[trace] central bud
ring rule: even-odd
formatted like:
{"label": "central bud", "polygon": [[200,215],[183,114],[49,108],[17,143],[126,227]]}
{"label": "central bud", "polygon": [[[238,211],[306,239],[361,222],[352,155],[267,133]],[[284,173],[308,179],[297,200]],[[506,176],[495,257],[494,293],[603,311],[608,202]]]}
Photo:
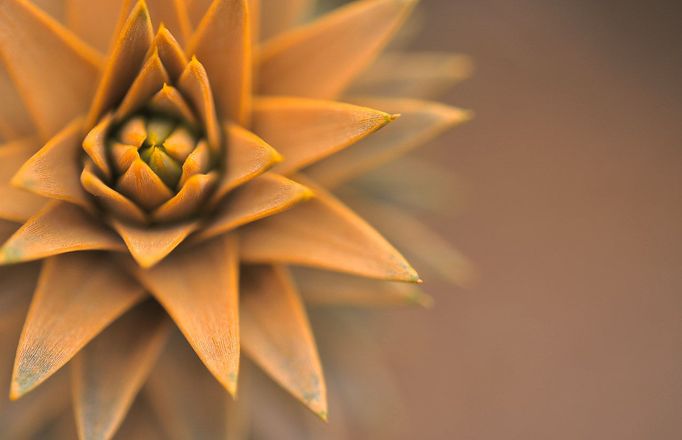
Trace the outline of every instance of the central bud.
{"label": "central bud", "polygon": [[[220,171],[216,165],[219,159],[199,129],[177,117],[153,111],[143,110],[116,123],[112,123],[113,116],[107,116],[90,132],[84,144],[87,152],[96,150],[98,133],[102,133],[103,163],[86,158],[82,179],[85,189],[98,199],[107,215],[136,223],[166,223],[184,220],[197,215],[215,187]],[[115,191],[108,191],[104,185]]]}
{"label": "central bud", "polygon": [[109,133],[107,144],[116,186],[118,190],[145,210],[151,213],[170,200],[174,194],[179,194],[187,183],[195,176],[207,174],[213,167],[211,151],[206,140],[187,124],[175,118],[160,114],[141,113],[128,119]]}
{"label": "central bud", "polygon": [[119,129],[113,132],[108,143],[111,159],[118,176],[123,175],[130,166],[130,159],[137,157],[132,150],[136,150],[138,155],[171,191],[177,192],[190,177],[200,172],[206,172],[210,167],[210,152],[205,141],[200,137],[187,125],[177,120],[164,115],[139,115],[129,119],[121,125]]}

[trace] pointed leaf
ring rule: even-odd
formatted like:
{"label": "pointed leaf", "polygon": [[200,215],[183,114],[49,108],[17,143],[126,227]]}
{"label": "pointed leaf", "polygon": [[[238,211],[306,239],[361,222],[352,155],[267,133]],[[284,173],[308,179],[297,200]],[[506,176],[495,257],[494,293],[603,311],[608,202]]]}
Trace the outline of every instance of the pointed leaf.
{"label": "pointed leaf", "polygon": [[155,51],[147,60],[131,85],[119,107],[116,112],[116,119],[120,121],[145,105],[149,99],[157,93],[164,85],[170,81],[169,75],[164,67],[157,51]]}
{"label": "pointed leaf", "polygon": [[[18,401],[12,401],[5,396],[0,402],[0,426],[2,426],[2,437],[10,439],[22,439],[35,438],[41,428],[35,420],[48,420],[56,417],[68,408],[68,401],[62,397],[68,394],[68,382],[64,374],[58,374],[45,383],[39,389]],[[39,271],[37,271],[30,281],[33,287],[30,291],[26,285],[20,310],[13,310],[16,314],[5,317],[2,322],[0,333],[0,388],[6,391],[10,390],[13,363],[17,345],[35,286]],[[35,267],[40,265],[30,265]]]}
{"label": "pointed leaf", "polygon": [[198,213],[199,209],[214,187],[218,179],[218,173],[214,171],[208,174],[198,174],[193,176],[187,180],[179,191],[174,197],[154,211],[153,218],[160,222],[170,222],[184,220]]}
{"label": "pointed leaf", "polygon": [[265,172],[275,164],[282,161],[281,155],[269,145],[253,133],[235,124],[230,124],[225,125],[225,131],[228,147],[223,157],[224,177],[213,198],[214,202],[220,199],[233,189],[243,184]]}
{"label": "pointed leaf", "polygon": [[293,98],[261,98],[254,103],[253,130],[284,157],[284,161],[275,167],[276,172],[290,173],[335,153],[362,139],[395,119],[389,114],[368,108],[328,101]]}
{"label": "pointed leaf", "polygon": [[355,196],[352,205],[357,207],[360,213],[364,214],[376,224],[384,234],[401,248],[410,259],[421,264],[426,269],[434,272],[442,279],[454,285],[465,288],[470,286],[475,277],[475,270],[470,260],[451,245],[448,240],[433,232],[429,227],[407,212],[384,202]]}
{"label": "pointed leaf", "polygon": [[61,200],[88,208],[91,204],[88,195],[83,189],[79,180],[81,169],[80,161],[83,123],[82,118],[78,118],[51,139],[33,156],[22,166],[12,179],[12,184],[45,197]]}
{"label": "pointed leaf", "polygon": [[209,222],[197,236],[198,239],[205,239],[228,232],[242,225],[280,213],[303,201],[310,199],[313,194],[307,187],[275,174],[266,174],[256,178],[233,192],[222,204]]}
{"label": "pointed leaf", "polygon": [[81,183],[86,191],[95,197],[107,209],[112,211],[116,215],[125,219],[144,224],[147,222],[147,217],[143,211],[135,204],[130,200],[104,183],[94,171],[93,173],[94,165],[88,166],[87,164],[81,175]]}
{"label": "pointed leaf", "polygon": [[240,286],[242,290],[241,301],[241,313],[242,345],[244,352],[281,385],[323,419],[327,417],[326,387],[316,347],[305,310],[298,294],[288,274],[282,266],[256,266],[247,268],[243,271]]}
{"label": "pointed leaf", "polygon": [[30,158],[40,146],[40,142],[35,138],[25,138],[11,143],[0,146],[0,201],[0,219],[4,219],[19,222],[23,222],[39,211],[46,203],[45,199],[27,191],[15,187],[10,184],[10,180],[24,162]]}
{"label": "pointed leaf", "polygon": [[11,77],[16,85],[36,125],[43,136],[49,136],[61,129],[72,119],[86,110],[95,88],[101,62],[100,56],[53,19],[27,1],[15,0],[5,0],[0,9],[0,52]]}
{"label": "pointed leaf", "polygon": [[173,82],[177,81],[188,62],[188,60],[182,48],[170,31],[162,24],[159,28],[153,42],[153,47],[158,53],[164,66],[169,74]]}
{"label": "pointed leaf", "polygon": [[124,241],[131,254],[140,266],[147,268],[155,265],[165,258],[187,238],[197,227],[196,223],[192,222],[182,223],[174,225],[157,226],[153,227],[143,226],[139,226],[117,221],[113,221],[113,225]]}
{"label": "pointed leaf", "polygon": [[111,128],[113,120],[113,115],[109,113],[101,119],[98,123],[86,136],[82,143],[83,148],[93,163],[107,178],[111,178],[111,170],[109,164],[107,148],[107,136]]}
{"label": "pointed leaf", "polygon": [[111,438],[125,417],[135,397],[151,371],[164,346],[170,330],[169,323],[162,309],[152,301],[140,305],[122,317],[84,348],[74,360],[73,369],[74,408],[80,439],[100,439]]}
{"label": "pointed leaf", "polygon": [[123,127],[119,130],[118,135],[119,140],[123,143],[134,146],[138,148],[141,146],[146,139],[148,134],[147,131],[146,119],[141,116],[137,116],[125,122]]}
{"label": "pointed leaf", "polygon": [[149,103],[150,109],[177,117],[193,125],[197,125],[197,119],[189,106],[179,91],[175,88],[165,84],[161,90],[157,94],[153,96]]}
{"label": "pointed leaf", "polygon": [[152,210],[158,207],[172,198],[173,194],[166,184],[161,179],[143,160],[138,157],[132,163],[120,178],[117,184],[117,189],[122,193],[139,204],[143,208],[147,210]]}
{"label": "pointed leaf", "polygon": [[93,250],[124,251],[125,247],[116,235],[80,208],[76,206],[60,202],[54,202],[49,204],[26,222],[0,249],[0,264],[9,264],[41,259],[52,256],[66,253]]}
{"label": "pointed leaf", "polygon": [[11,392],[11,398],[16,399],[36,387],[66,363],[86,344],[114,320],[143,298],[144,290],[112,261],[107,254],[93,253],[79,253],[54,257],[46,261],[20,339],[15,362]]}
{"label": "pointed leaf", "polygon": [[179,89],[192,105],[204,125],[207,138],[212,151],[217,151],[220,147],[220,127],[218,122],[214,98],[206,71],[203,65],[194,57],[187,66],[181,76],[177,85]]}
{"label": "pointed leaf", "polygon": [[231,120],[241,124],[246,124],[249,117],[252,80],[251,33],[247,0],[215,0],[197,28],[189,44],[187,53],[198,57],[205,67],[215,94],[216,105],[222,120]]}
{"label": "pointed leaf", "polygon": [[118,36],[100,82],[86,122],[86,129],[93,127],[101,115],[121,100],[137,75],[151,46],[154,35],[148,9],[143,0],[139,0],[129,15]]}
{"label": "pointed leaf", "polygon": [[[119,174],[124,174],[132,164],[136,160],[140,158],[139,152],[137,147],[117,142],[110,143],[110,153],[113,164]],[[85,190],[88,190],[87,186]],[[81,181],[83,180],[81,176]]]}
{"label": "pointed leaf", "polygon": [[211,164],[211,154],[208,145],[203,139],[187,158],[182,166],[182,172],[179,185],[182,186],[192,177],[196,175],[206,173],[210,170]]}
{"label": "pointed leaf", "polygon": [[167,154],[177,161],[179,163],[183,163],[196,147],[196,140],[190,130],[184,127],[177,127],[174,131],[163,143],[163,146]]}
{"label": "pointed leaf", "polygon": [[424,144],[453,126],[470,120],[470,113],[463,110],[427,101],[382,99],[362,100],[364,105],[376,105],[389,111],[400,113],[401,117],[392,124],[374,135],[335,155],[306,169],[305,173],[319,183],[329,188],[336,187],[354,177],[369,171]]}
{"label": "pointed leaf", "polygon": [[259,59],[259,93],[269,95],[290,95],[329,99],[337,97],[362,69],[372,61],[400,26],[415,4],[415,0],[378,0],[355,2],[341,8],[319,19],[310,25],[291,31],[273,39],[263,46]]}
{"label": "pointed leaf", "polygon": [[315,190],[315,198],[288,211],[247,226],[240,233],[241,257],[243,261],[255,263],[284,263],[322,268],[335,271],[345,272],[378,279],[413,282],[419,282],[419,276],[399,252],[392,246],[373,228],[330,194],[310,181],[299,178],[296,179]]}
{"label": "pointed leaf", "polygon": [[430,307],[434,301],[416,285],[402,282],[390,282],[357,277],[338,273],[300,268],[296,268],[294,272],[296,283],[305,302],[316,306],[374,308],[405,306],[415,306]]}
{"label": "pointed leaf", "polygon": [[153,269],[136,271],[139,279],[163,306],[176,323],[205,365],[224,387],[234,396],[236,388],[239,361],[238,290],[238,266],[237,245],[234,238],[226,236],[200,245],[180,250],[169,257]]}

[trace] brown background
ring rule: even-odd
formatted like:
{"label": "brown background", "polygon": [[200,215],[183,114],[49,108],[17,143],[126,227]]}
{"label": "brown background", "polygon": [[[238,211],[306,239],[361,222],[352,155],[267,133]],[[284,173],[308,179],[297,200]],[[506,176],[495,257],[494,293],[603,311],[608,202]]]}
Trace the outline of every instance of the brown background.
{"label": "brown background", "polygon": [[424,151],[434,158],[445,159],[467,188],[463,214],[450,223],[437,225],[478,265],[480,280],[472,290],[447,292],[435,285],[437,304],[432,311],[390,312],[380,316],[385,325],[383,339],[408,404],[409,426],[404,439],[682,439],[682,79],[682,12],[678,2],[507,0],[423,0],[430,22],[416,46],[470,53],[478,64],[475,77],[455,90],[448,102],[476,110],[477,120]]}

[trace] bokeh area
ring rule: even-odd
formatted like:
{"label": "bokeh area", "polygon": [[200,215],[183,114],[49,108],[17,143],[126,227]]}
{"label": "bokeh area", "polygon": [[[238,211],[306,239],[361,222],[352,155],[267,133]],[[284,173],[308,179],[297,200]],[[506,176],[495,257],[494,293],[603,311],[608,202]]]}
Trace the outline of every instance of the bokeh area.
{"label": "bokeh area", "polygon": [[429,22],[415,44],[417,48],[449,50],[473,55],[477,65],[475,76],[452,92],[446,102],[475,110],[477,119],[423,150],[423,154],[446,164],[461,184],[452,202],[457,216],[434,224],[477,264],[479,281],[468,291],[426,284],[437,300],[433,310],[383,313],[381,337],[407,405],[407,424],[398,437],[408,439],[682,439],[682,84],[682,11],[678,2],[495,0],[424,0],[421,7]]}

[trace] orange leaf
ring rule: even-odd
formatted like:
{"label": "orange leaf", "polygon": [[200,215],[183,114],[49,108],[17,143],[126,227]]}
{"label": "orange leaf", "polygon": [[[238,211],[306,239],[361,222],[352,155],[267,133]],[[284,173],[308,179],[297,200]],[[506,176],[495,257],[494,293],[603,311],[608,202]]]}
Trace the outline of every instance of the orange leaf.
{"label": "orange leaf", "polygon": [[265,172],[282,159],[281,155],[256,135],[236,124],[228,123],[224,128],[228,146],[223,157],[224,177],[213,198],[213,202],[219,200],[232,190]]}
{"label": "orange leaf", "polygon": [[149,227],[145,225],[139,226],[113,220],[112,224],[124,241],[131,254],[140,266],[148,268],[155,265],[165,258],[183,242],[197,227],[196,223],[190,222],[171,225]]}
{"label": "orange leaf", "polygon": [[99,253],[79,253],[54,257],[46,261],[22,332],[15,362],[11,391],[11,398],[17,399],[37,386],[65,364],[86,344],[113,321],[144,297],[144,291],[113,262],[108,255]]}
{"label": "orange leaf", "polygon": [[81,183],[86,190],[92,195],[96,197],[106,208],[112,211],[122,218],[141,223],[147,223],[147,217],[143,211],[135,204],[127,198],[104,183],[93,171],[95,165],[87,164],[81,175]]}
{"label": "orange leaf", "polygon": [[146,55],[150,48],[154,36],[150,16],[144,0],[139,0],[129,15],[118,36],[98,87],[86,121],[86,129],[93,127],[104,112],[111,109],[125,94],[137,75],[145,60]]}
{"label": "orange leaf", "polygon": [[214,0],[195,32],[187,48],[187,53],[196,56],[205,67],[215,94],[216,104],[222,120],[231,120],[243,125],[247,123],[249,118],[252,80],[251,33],[247,0]]}
{"label": "orange leaf", "polygon": [[113,115],[109,113],[101,119],[95,127],[89,131],[82,143],[83,148],[93,163],[107,178],[111,178],[111,171],[109,164],[107,149],[107,136],[112,125]]}
{"label": "orange leaf", "polygon": [[242,225],[280,213],[303,201],[310,199],[313,194],[308,188],[293,181],[278,175],[269,173],[258,177],[236,190],[224,201],[212,218],[197,236],[198,239],[204,239],[228,232]]}
{"label": "orange leaf", "polygon": [[61,129],[72,119],[86,110],[95,88],[102,60],[99,55],[53,19],[26,0],[5,0],[0,9],[0,52],[10,75],[25,103],[36,125],[44,137],[49,136]]}
{"label": "orange leaf", "polygon": [[119,130],[118,137],[123,143],[137,147],[141,146],[147,137],[147,122],[143,116],[137,116],[125,122],[123,127]]}
{"label": "orange leaf", "polygon": [[237,246],[234,238],[226,236],[203,244],[178,251],[150,270],[137,269],[136,273],[139,279],[163,306],[176,323],[205,365],[231,395],[235,395],[239,363],[238,266]]}
{"label": "orange leaf", "polygon": [[160,222],[170,222],[184,220],[196,214],[216,184],[219,175],[215,171],[207,174],[197,174],[188,179],[177,194],[167,202],[156,209],[152,215],[154,219]]}
{"label": "orange leaf", "polygon": [[151,371],[165,344],[170,328],[169,323],[163,310],[153,302],[149,301],[138,306],[114,323],[80,352],[74,359],[72,370],[73,374],[74,406],[80,439],[88,439],[111,438],[125,417],[135,397]]}
{"label": "orange leaf", "polygon": [[196,175],[206,173],[210,170],[211,164],[211,154],[206,141],[201,140],[194,150],[188,156],[182,166],[182,173],[180,179],[179,186],[183,186],[190,178]]}
{"label": "orange leaf", "polygon": [[166,84],[162,88],[151,100],[149,104],[150,109],[173,116],[175,116],[193,125],[197,125],[197,120],[193,112],[179,91],[175,88]]}
{"label": "orange leaf", "polygon": [[399,209],[387,203],[374,200],[361,198],[356,196],[353,205],[358,207],[359,211],[377,224],[381,231],[400,247],[411,260],[422,265],[425,271],[429,270],[447,282],[460,287],[469,287],[475,279],[476,275],[473,264],[444,238],[439,235],[405,210]]}
{"label": "orange leaf", "polygon": [[184,127],[178,127],[173,132],[163,143],[163,146],[167,154],[179,163],[183,163],[193,151],[196,146],[196,140],[190,130]]}
{"label": "orange leaf", "polygon": [[40,259],[66,253],[93,250],[123,251],[125,248],[117,236],[95,219],[78,207],[67,203],[52,202],[28,220],[0,249],[0,265],[17,263]]}
{"label": "orange leaf", "polygon": [[117,184],[117,189],[122,193],[139,204],[143,208],[149,210],[155,209],[172,198],[173,194],[169,188],[153,170],[143,161],[139,157],[134,159],[132,163],[120,178]]}
{"label": "orange leaf", "polygon": [[158,51],[159,56],[170,76],[173,81],[177,81],[188,62],[183,50],[175,38],[165,26],[161,24],[154,39],[152,48]]}
{"label": "orange leaf", "polygon": [[269,95],[291,95],[315,98],[331,99],[339,96],[356,75],[372,61],[400,26],[415,4],[415,0],[377,0],[355,2],[338,9],[307,26],[298,28],[274,38],[265,44],[260,53],[258,65],[259,93]]}
{"label": "orange leaf", "polygon": [[[117,142],[112,142],[110,145],[110,153],[113,164],[119,174],[124,174],[136,159],[140,158],[139,152],[137,147]],[[83,184],[83,180],[81,176],[81,180]]]}
{"label": "orange leaf", "polygon": [[131,85],[116,112],[116,119],[120,121],[145,105],[149,99],[157,93],[166,83],[171,80],[159,56],[158,51],[154,51],[144,64],[138,75]]}
{"label": "orange leaf", "polygon": [[392,246],[373,228],[330,194],[306,179],[303,184],[312,188],[315,193],[315,198],[288,211],[244,227],[240,233],[241,256],[244,261],[254,263],[283,263],[315,267],[344,272],[377,279],[412,282],[419,282],[419,276],[399,252]]}
{"label": "orange leaf", "polygon": [[340,151],[372,133],[395,119],[393,116],[373,109],[329,101],[294,98],[261,98],[254,102],[253,131],[284,156],[284,161],[275,167],[275,171],[282,173],[290,173]]}
{"label": "orange leaf", "polygon": [[91,206],[89,198],[79,182],[79,178],[81,170],[79,165],[80,161],[83,122],[82,118],[78,118],[51,139],[19,169],[12,179],[12,184],[42,196],[65,201],[87,208]]}
{"label": "orange leaf", "polygon": [[390,282],[357,277],[339,273],[301,268],[297,268],[294,272],[297,285],[305,302],[317,306],[329,306],[333,307],[346,306],[365,308],[408,306],[418,306],[428,307],[432,305],[433,300],[416,285],[402,282]]}
{"label": "orange leaf", "polygon": [[369,171],[426,143],[453,126],[470,120],[470,113],[463,110],[432,102],[404,99],[377,99],[363,99],[360,104],[375,106],[402,115],[397,121],[374,135],[333,156],[306,169],[305,173],[319,183],[329,188],[335,187],[359,175]]}
{"label": "orange leaf", "polygon": [[304,307],[287,272],[280,266],[254,266],[243,269],[240,286],[242,291],[241,299],[242,345],[244,352],[281,385],[323,419],[327,418],[327,408],[326,387],[315,343]]}
{"label": "orange leaf", "polygon": [[214,99],[206,70],[202,64],[194,57],[186,67],[181,76],[177,85],[179,89],[197,112],[204,125],[207,138],[212,151],[218,151],[220,147],[220,127],[218,122]]}
{"label": "orange leaf", "polygon": [[[69,392],[68,379],[64,374],[58,373],[37,390],[18,401],[11,401],[5,397],[0,400],[0,426],[2,426],[2,436],[9,439],[23,439],[34,438],[41,427],[36,420],[49,420],[57,416],[68,408],[68,399],[63,399]],[[35,286],[39,271],[36,270],[30,282],[31,286],[21,286],[22,291],[21,310],[14,309],[15,314],[3,317],[0,333],[0,388],[6,391],[10,389],[13,363],[18,341]],[[6,268],[13,271],[19,267]],[[35,269],[37,265],[30,265]],[[3,296],[9,293],[5,292]]]}

